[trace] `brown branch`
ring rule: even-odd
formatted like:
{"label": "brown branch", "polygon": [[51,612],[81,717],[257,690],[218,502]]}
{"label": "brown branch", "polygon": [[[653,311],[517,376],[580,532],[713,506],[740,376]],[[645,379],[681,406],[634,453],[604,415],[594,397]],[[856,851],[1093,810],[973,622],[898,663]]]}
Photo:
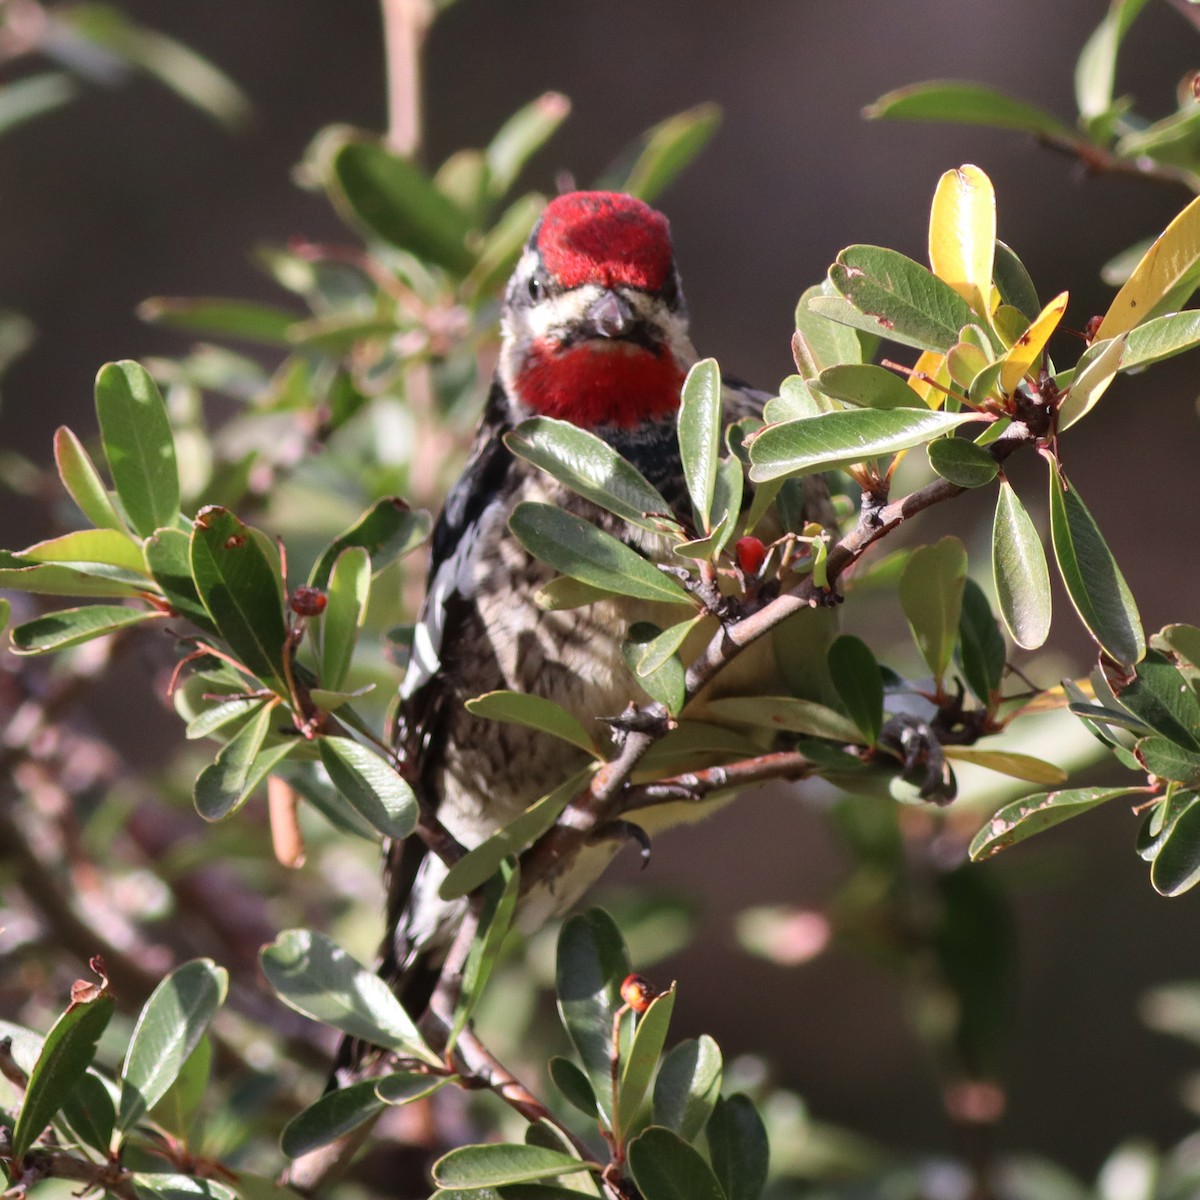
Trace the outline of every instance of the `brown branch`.
{"label": "brown branch", "polygon": [[4,1037],[0,1042],[0,1075],[6,1079],[15,1087],[22,1091],[26,1090],[28,1083],[28,1076],[16,1061],[12,1053],[12,1037]]}
{"label": "brown branch", "polygon": [[1193,195],[1200,193],[1200,177],[1191,171],[1162,164],[1145,155],[1127,159],[1082,137],[1043,133],[1036,136],[1036,140],[1046,148],[1078,160],[1092,174],[1109,174],[1142,180],[1171,188],[1183,188]]}
{"label": "brown branch", "polygon": [[628,787],[624,792],[620,811],[624,813],[663,803],[679,801],[700,801],[714,793],[728,789],[739,789],[774,780],[795,780],[809,777],[815,768],[810,759],[799,751],[779,751],[736,762]]}
{"label": "brown branch", "polygon": [[[18,1174],[15,1163],[9,1166],[14,1180],[3,1196],[7,1197],[21,1197],[42,1180],[56,1178],[84,1184],[83,1191],[96,1190],[123,1200],[138,1200],[131,1172],[114,1163],[95,1163],[61,1149],[48,1147],[35,1147],[27,1152],[21,1161]],[[0,1157],[11,1161],[11,1148],[6,1137],[0,1145]]]}

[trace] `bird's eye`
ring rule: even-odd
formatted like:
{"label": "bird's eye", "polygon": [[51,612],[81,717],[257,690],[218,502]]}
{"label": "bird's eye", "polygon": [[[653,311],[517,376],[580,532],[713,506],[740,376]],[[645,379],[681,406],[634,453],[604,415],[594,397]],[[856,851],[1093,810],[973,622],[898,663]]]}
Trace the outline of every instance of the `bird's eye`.
{"label": "bird's eye", "polygon": [[529,299],[535,302],[539,301],[542,297],[543,293],[543,287],[541,281],[535,276],[531,276],[528,281],[527,288]]}

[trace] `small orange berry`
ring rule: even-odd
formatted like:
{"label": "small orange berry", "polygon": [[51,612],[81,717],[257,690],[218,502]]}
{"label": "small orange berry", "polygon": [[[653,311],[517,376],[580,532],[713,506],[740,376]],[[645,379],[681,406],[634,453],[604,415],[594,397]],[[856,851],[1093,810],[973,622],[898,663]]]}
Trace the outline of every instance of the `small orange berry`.
{"label": "small orange berry", "polygon": [[626,977],[621,986],[620,992],[622,1000],[635,1012],[640,1014],[645,1012],[658,994],[651,983],[645,978],[637,974],[631,974]]}
{"label": "small orange berry", "polygon": [[302,617],[312,617],[319,616],[327,606],[327,597],[321,589],[314,587],[303,585],[294,589],[289,600],[289,604],[293,612]]}

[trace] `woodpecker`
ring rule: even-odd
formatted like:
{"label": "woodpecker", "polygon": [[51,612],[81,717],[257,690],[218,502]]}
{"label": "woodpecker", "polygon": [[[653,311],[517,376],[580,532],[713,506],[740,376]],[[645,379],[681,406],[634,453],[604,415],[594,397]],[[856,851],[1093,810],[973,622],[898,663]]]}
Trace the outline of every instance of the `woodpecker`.
{"label": "woodpecker", "polygon": [[[644,698],[621,656],[624,630],[647,615],[645,603],[617,597],[568,611],[542,611],[534,595],[555,571],[530,556],[507,527],[515,506],[525,500],[554,504],[601,526],[652,559],[667,557],[667,543],[614,518],[510,452],[503,436],[528,417],[542,415],[566,420],[601,437],[636,465],[680,512],[688,500],[675,429],[681,386],[695,358],[667,218],[636,198],[612,192],[572,192],[551,200],[531,235],[504,293],[499,364],[465,468],[451,489],[432,535],[429,581],[401,694],[397,743],[409,780],[463,847],[474,847],[585,763],[583,753],[548,734],[474,717],[463,706],[468,699],[499,688],[552,698],[590,728]],[[446,868],[416,837],[387,849],[388,927],[380,969],[415,1016],[423,1008],[466,904],[437,896]],[[620,846],[615,842],[591,853],[521,906],[526,926],[571,906]],[[766,395],[727,385],[726,414],[729,419],[760,409]]]}

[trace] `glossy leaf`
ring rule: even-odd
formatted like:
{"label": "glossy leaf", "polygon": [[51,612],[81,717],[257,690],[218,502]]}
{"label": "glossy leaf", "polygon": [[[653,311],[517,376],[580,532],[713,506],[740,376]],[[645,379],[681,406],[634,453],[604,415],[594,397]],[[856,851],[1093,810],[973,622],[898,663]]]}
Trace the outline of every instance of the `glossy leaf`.
{"label": "glossy leaf", "polygon": [[1076,489],[1067,490],[1058,470],[1050,471],[1050,501],[1051,525],[1055,554],[1061,576],[1074,606],[1084,625],[1108,655],[1119,663],[1129,666],[1140,661],[1145,652],[1145,639],[1134,599],[1106,543]]}
{"label": "glossy leaf", "polygon": [[440,1158],[432,1167],[433,1179],[440,1188],[451,1189],[499,1187],[506,1185],[572,1174],[586,1167],[599,1168],[596,1164],[586,1163],[561,1151],[517,1143],[493,1143],[459,1147]]}
{"label": "glossy leaf", "polygon": [[208,708],[203,709],[189,721],[184,734],[190,740],[208,736],[218,730],[234,722],[244,720],[252,714],[263,702],[260,696],[248,695],[234,695]]}
{"label": "glossy leaf", "polygon": [[368,552],[376,573],[423,542],[429,535],[432,523],[429,514],[422,510],[413,510],[399,497],[385,497],[370,507],[355,524],[332,541],[321,554],[310,573],[308,584],[322,589],[327,586],[330,574],[339,555],[350,547],[361,547]]}
{"label": "glossy leaf", "polygon": [[1095,336],[1097,341],[1116,337],[1157,315],[1156,306],[1166,297],[1175,293],[1200,275],[1200,197],[1184,208],[1153,243],[1112,302]]}
{"label": "glossy leaf", "polygon": [[673,986],[653,1000],[645,1012],[638,1015],[632,1042],[628,1053],[625,1057],[617,1091],[617,1102],[614,1121],[618,1138],[625,1139],[634,1127],[664,1046],[676,998],[676,992]]}
{"label": "glossy leaf", "polygon": [[[944,352],[957,340],[959,330],[973,318],[972,310],[957,292],[918,263],[895,251],[881,247],[858,245],[842,250],[828,273],[834,288],[867,320],[866,329],[890,340],[925,350]],[[818,297],[810,306],[818,312],[826,312],[826,302]]]}
{"label": "glossy leaf", "polygon": [[557,1055],[549,1060],[549,1073],[558,1090],[568,1102],[590,1119],[595,1120],[599,1114],[596,1095],[586,1074],[571,1060]]}
{"label": "glossy leaf", "polygon": [[335,1141],[377,1117],[387,1106],[375,1091],[380,1079],[370,1078],[328,1091],[285,1124],[280,1137],[280,1147],[287,1158],[296,1159]]}
{"label": "glossy leaf", "polygon": [[300,319],[300,315],[262,303],[218,298],[186,298],[156,297],[144,301],[138,308],[138,315],[146,321],[207,336],[230,337],[277,346],[289,346],[288,329]]}
{"label": "glossy leaf", "polygon": [[977,861],[995,854],[1042,831],[1116,798],[1130,794],[1135,788],[1106,788],[1093,787],[1057,791],[1029,796],[1000,808],[972,840],[969,849],[970,859]]}
{"label": "glossy leaf", "polygon": [[1110,0],[1109,8],[1100,24],[1087,41],[1077,61],[1074,78],[1075,98],[1081,117],[1087,122],[1105,115],[1113,105],[1117,53],[1121,42],[1129,26],[1148,0]]}
{"label": "glossy leaf", "polygon": [[929,230],[929,258],[934,274],[949,284],[976,313],[986,316],[990,309],[993,258],[996,230],[996,201],[991,181],[980,168],[968,164],[943,174],[936,189],[931,211]]}
{"label": "glossy leaf", "polygon": [[166,1092],[154,1106],[150,1114],[153,1121],[186,1143],[203,1099],[209,1080],[212,1056],[212,1040],[207,1034],[200,1039]]}
{"label": "glossy leaf", "polygon": [[986,486],[996,478],[999,471],[998,464],[985,448],[963,438],[945,437],[931,442],[927,449],[930,464],[938,475],[957,486],[968,488]]}
{"label": "glossy leaf", "polygon": [[1051,113],[987,86],[967,82],[949,81],[929,81],[899,88],[885,94],[864,110],[864,116],[875,119],[897,119],[983,125],[995,128],[1012,129],[1042,136],[1074,138],[1075,132]]}
{"label": "glossy leaf", "polygon": [[14,1162],[19,1162],[59,1111],[75,1092],[92,1062],[98,1041],[108,1024],[114,1008],[113,997],[105,990],[90,1001],[73,1003],[56,1021],[43,1043],[26,1085],[24,1100],[12,1131],[11,1151]]}
{"label": "glossy leaf", "polygon": [[177,968],[158,985],[141,1010],[130,1041],[121,1072],[121,1093],[117,1115],[117,1128],[125,1133],[165,1095],[197,1046],[224,1000],[228,989],[228,973],[208,959],[195,959]]}
{"label": "glossy leaf", "polygon": [[60,479],[81,512],[96,528],[123,531],[126,527],[114,506],[104,483],[91,458],[75,434],[64,425],[56,430],[54,437],[54,453]]}
{"label": "glossy leaf", "polygon": [[135,597],[146,582],[130,574],[114,572],[109,576],[90,575],[56,564],[25,565],[19,558],[9,555],[0,559],[0,588],[41,595],[81,597]]}
{"label": "glossy leaf", "polygon": [[634,672],[641,678],[651,675],[662,667],[667,660],[677,655],[687,637],[700,621],[704,620],[704,613],[669,627],[645,644],[644,650]]}
{"label": "glossy leaf", "polygon": [[190,536],[182,530],[174,528],[164,528],[156,531],[144,541],[142,549],[146,567],[172,608],[206,633],[217,634],[216,627],[198,594],[191,572]]}
{"label": "glossy leaf", "polygon": [[592,502],[627,521],[651,532],[660,532],[671,512],[670,505],[637,469],[601,438],[569,422],[546,417],[536,417],[525,421],[504,438],[508,448]]}
{"label": "glossy leaf", "polygon": [[1122,705],[1153,730],[1188,751],[1200,753],[1200,701],[1182,673],[1161,653],[1150,649],[1138,665],[1135,678],[1118,691],[1117,696]]}
{"label": "glossy leaf", "polygon": [[644,1200],[726,1200],[725,1194],[713,1170],[698,1151],[671,1130],[660,1126],[651,1126],[629,1144],[627,1152],[630,1171]]}
{"label": "glossy leaf", "polygon": [[1008,751],[983,749],[977,747],[945,746],[944,751],[947,758],[954,761],[968,763],[1028,782],[1052,786],[1066,782],[1068,774],[1056,765],[1026,754]]}
{"label": "glossy leaf", "polygon": [[914,551],[905,568],[899,583],[899,599],[917,645],[939,688],[952,657],[957,638],[967,566],[967,554],[960,540],[947,536],[934,545],[923,546]]}
{"label": "glossy leaf", "polygon": [[698,527],[705,532],[711,532],[713,518],[712,505],[721,445],[722,409],[722,389],[720,371],[715,359],[700,360],[690,369],[683,385],[678,416],[678,440],[685,477]]}
{"label": "glossy leaf", "polygon": [[687,594],[679,583],[659,570],[634,550],[580,518],[552,506],[533,502],[523,502],[517,506],[509,520],[509,527],[528,552],[561,573],[594,587],[642,599],[682,603],[690,603]]}
{"label": "glossy leaf", "polygon": [[475,261],[465,242],[471,226],[467,218],[414,164],[376,142],[365,140],[347,140],[333,152],[329,165],[334,198],[347,215],[374,234],[393,245],[459,274],[466,274]]}
{"label": "glossy leaf", "polygon": [[511,691],[497,690],[469,700],[464,703],[467,711],[480,718],[524,726],[550,735],[577,747],[593,757],[597,756],[597,743],[575,716],[552,700],[533,694]]}
{"label": "glossy leaf", "polygon": [[266,704],[221,750],[214,761],[199,774],[194,785],[194,800],[198,812],[206,821],[218,821],[237,811],[264,780],[271,769],[295,747],[295,742],[284,742],[265,750],[264,745],[275,711]]}
{"label": "glossy leaf", "polygon": [[878,740],[883,725],[883,680],[879,665],[869,647],[860,639],[851,635],[842,635],[831,644],[827,653],[830,675],[840,698],[851,718],[869,745],[874,745]]}
{"label": "glossy leaf", "polygon": [[752,1101],[741,1092],[718,1101],[705,1130],[712,1166],[728,1200],[759,1200],[766,1183],[769,1164],[769,1145],[765,1127]]}
{"label": "glossy leaf", "polygon": [[607,913],[600,909],[592,909],[568,918],[559,933],[556,975],[556,993],[560,1017],[596,1094],[600,1110],[608,1122],[613,1121],[610,1062],[614,1013],[621,1006],[620,985],[630,972],[629,958],[621,934]]}
{"label": "glossy leaf", "polygon": [[816,702],[789,696],[764,696],[760,697],[730,697],[707,701],[704,714],[715,719],[804,734],[840,742],[855,743],[861,742],[862,736],[854,723],[844,715]]}
{"label": "glossy leaf", "polygon": [[37,654],[61,650],[160,616],[156,611],[109,605],[89,605],[81,608],[57,610],[13,628],[11,636],[14,649],[20,654]]}
{"label": "glossy leaf", "polygon": [[137,362],[125,361],[104,365],[96,378],[95,403],[105,452],[119,499],[136,533],[147,537],[158,528],[174,524],[179,515],[180,491],[173,437],[162,396],[149,373]]}
{"label": "glossy leaf", "polygon": [[642,150],[624,178],[620,189],[651,203],[703,149],[715,132],[721,118],[721,109],[713,104],[702,104],[668,118],[651,129],[644,137]]}
{"label": "glossy leaf", "polygon": [[106,1156],[110,1151],[116,1116],[114,1099],[107,1083],[96,1074],[89,1072],[80,1078],[59,1113],[56,1122],[66,1127],[70,1135]]}
{"label": "glossy leaf", "polygon": [[812,379],[828,368],[843,364],[857,364],[863,361],[862,347],[857,334],[850,328],[812,311],[809,307],[809,301],[818,296],[837,296],[826,278],[821,284],[808,288],[802,295],[795,310],[796,333],[793,342],[793,349],[799,371],[805,379]]}
{"label": "glossy leaf", "polygon": [[570,113],[571,104],[568,98],[560,93],[548,91],[520,109],[504,123],[488,145],[486,155],[489,194],[495,199],[502,197],[513,185],[529,158],[546,143]]}
{"label": "glossy leaf", "polygon": [[847,410],[767,427],[755,438],[750,448],[752,481],[762,482],[790,475],[803,475],[847,466],[923,444],[967,422],[980,419],[974,412],[950,413],[914,408],[882,411],[867,409]]}
{"label": "glossy leaf", "polygon": [[314,931],[295,929],[283,932],[259,954],[263,972],[277,996],[290,1007],[312,1019],[330,1025],[355,1038],[440,1067],[440,1061],[426,1045],[413,1022],[385,982],[373,972],[366,969],[329,938]]}
{"label": "glossy leaf", "polygon": [[1127,371],[1162,361],[1200,345],[1200,312],[1189,310],[1155,318],[1129,331],[1119,369]]}
{"label": "glossy leaf", "polygon": [[146,569],[140,547],[127,533],[106,529],[92,529],[75,531],[36,543],[20,551],[20,558],[26,562],[68,565],[77,570],[92,573],[95,568],[115,568],[106,574],[145,582]]}
{"label": "glossy leaf", "polygon": [[1031,321],[1037,317],[1042,308],[1033,282],[1023,264],[1012,249],[1004,241],[997,240],[995,248],[994,269],[994,281],[1004,303],[1015,308]]}
{"label": "glossy leaf", "polygon": [[330,576],[327,592],[327,606],[320,619],[320,680],[327,690],[336,690],[342,687],[348,673],[359,630],[365,617],[371,577],[371,562],[368,553],[362,547],[349,547],[338,555]]}
{"label": "glossy leaf", "polygon": [[1062,400],[1059,410],[1059,429],[1063,430],[1073,425],[1093,408],[1107,389],[1118,371],[1123,368],[1127,334],[1122,334],[1107,342],[1095,342],[1080,361],[1073,379]]}
{"label": "glossy leaf", "polygon": [[1159,778],[1178,783],[1191,788],[1200,787],[1200,753],[1185,749],[1169,738],[1157,734],[1138,740],[1134,753],[1147,772]]}
{"label": "glossy leaf", "polygon": [[592,587],[568,576],[560,576],[553,579],[535,592],[535,602],[542,611],[564,611],[586,606],[602,600],[611,599],[612,593],[606,590]]}
{"label": "glossy leaf", "polygon": [[373,750],[348,737],[327,735],[319,738],[317,743],[322,763],[335,787],[357,812],[381,833],[390,838],[399,840],[408,836],[416,826],[419,813],[416,798],[411,787],[390,763]]}
{"label": "glossy leaf", "polygon": [[985,705],[989,705],[993,696],[999,691],[1006,660],[1006,647],[987,599],[982,589],[969,577],[965,583],[959,627],[959,659],[966,682],[978,699]]}
{"label": "glossy leaf", "polygon": [[282,687],[285,675],[282,663],[287,633],[282,610],[282,584],[276,565],[270,560],[251,529],[226,509],[209,505],[197,515],[191,538],[190,561],[197,590],[218,631],[242,663],[259,678]]}
{"label": "glossy leaf", "polygon": [[1200,797],[1193,797],[1197,802],[1188,804],[1169,828],[1151,866],[1151,884],[1157,892],[1167,897],[1179,895],[1195,886],[1200,880]]}
{"label": "glossy leaf", "polygon": [[662,1062],[653,1090],[653,1122],[669,1128],[688,1141],[694,1140],[708,1121],[720,1094],[723,1066],[721,1053],[715,1041],[706,1034],[696,1039],[689,1039],[676,1045]]}
{"label": "glossy leaf", "polygon": [[229,1187],[214,1180],[193,1175],[162,1173],[138,1173],[133,1174],[131,1178],[134,1193],[138,1200],[239,1200],[238,1194]]}
{"label": "glossy leaf", "polygon": [[992,563],[1000,612],[1008,631],[1018,645],[1028,649],[1035,649],[1043,644],[1049,632],[1051,616],[1051,593],[1048,566],[1040,538],[1027,511],[1008,482],[1004,480],[1000,486],[993,528]]}
{"label": "glossy leaf", "polygon": [[1052,300],[1016,339],[1003,357],[999,378],[1000,386],[1005,395],[1011,395],[1023,379],[1040,359],[1047,343],[1059,324],[1066,311],[1069,297],[1067,292],[1062,292]]}
{"label": "glossy leaf", "polygon": [[1165,626],[1159,635],[1170,651],[1195,666],[1200,667],[1200,627],[1178,623]]}
{"label": "glossy leaf", "polygon": [[883,367],[870,364],[851,364],[831,367],[821,372],[817,382],[820,391],[830,397],[861,407],[885,410],[899,408],[918,408],[922,402],[904,380],[894,372]]}

